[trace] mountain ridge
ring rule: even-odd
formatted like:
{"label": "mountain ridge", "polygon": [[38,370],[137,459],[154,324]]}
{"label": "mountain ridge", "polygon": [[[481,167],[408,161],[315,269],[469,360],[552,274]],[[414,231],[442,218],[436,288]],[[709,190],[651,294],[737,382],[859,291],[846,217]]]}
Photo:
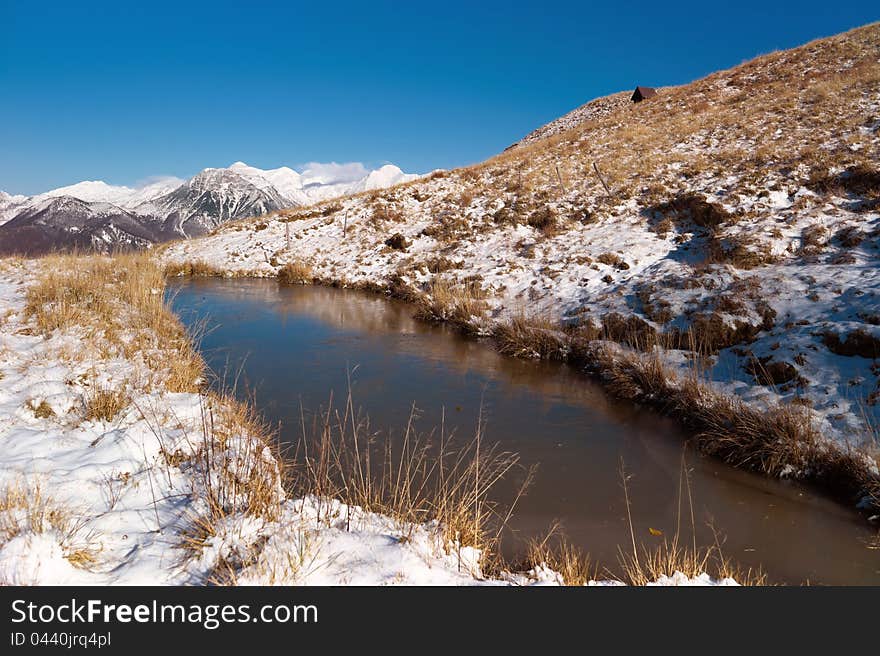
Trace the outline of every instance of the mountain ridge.
{"label": "mountain ridge", "polygon": [[288,208],[305,206],[323,200],[368,189],[382,188],[417,178],[416,174],[407,174],[394,165],[386,165],[353,180],[308,183],[308,178],[288,167],[263,170],[238,161],[225,168],[206,168],[187,180],[167,178],[137,188],[109,184],[101,180],[87,180],[31,196],[15,195],[0,191],[0,253],[40,254],[47,251],[71,248],[106,251],[122,248],[146,248],[155,243],[175,238],[189,238],[204,234],[226,221],[261,215]]}

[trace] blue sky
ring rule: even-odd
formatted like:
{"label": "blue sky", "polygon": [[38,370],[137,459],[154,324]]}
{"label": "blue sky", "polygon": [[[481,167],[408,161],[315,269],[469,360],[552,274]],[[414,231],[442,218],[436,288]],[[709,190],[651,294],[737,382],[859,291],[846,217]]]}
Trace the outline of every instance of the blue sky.
{"label": "blue sky", "polygon": [[880,19],[877,2],[697,2],[381,2],[185,2],[27,2],[0,0],[0,190],[29,194],[85,179],[103,179],[114,184],[135,184],[156,175],[188,176],[207,166],[225,166],[239,159],[263,168],[317,161],[358,161],[374,166],[390,161],[416,173],[484,160],[536,127],[597,96],[642,84],[653,86],[686,82],[774,49],[785,48]]}

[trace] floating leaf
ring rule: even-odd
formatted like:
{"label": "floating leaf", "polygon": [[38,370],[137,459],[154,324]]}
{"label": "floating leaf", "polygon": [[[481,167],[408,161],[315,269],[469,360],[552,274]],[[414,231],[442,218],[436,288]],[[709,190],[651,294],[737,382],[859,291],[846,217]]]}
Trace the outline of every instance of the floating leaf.
{"label": "floating leaf", "polygon": [[659,536],[663,535],[663,531],[653,528],[649,527],[649,531],[651,535],[655,536]]}

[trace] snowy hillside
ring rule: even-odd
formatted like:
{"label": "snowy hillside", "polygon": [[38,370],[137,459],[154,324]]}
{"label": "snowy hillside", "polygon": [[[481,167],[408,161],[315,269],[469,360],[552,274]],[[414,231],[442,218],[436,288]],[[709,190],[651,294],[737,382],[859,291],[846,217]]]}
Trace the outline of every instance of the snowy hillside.
{"label": "snowy hillside", "polygon": [[[697,372],[716,391],[757,407],[809,418],[798,430],[806,450],[784,456],[745,456],[743,445],[724,452],[726,458],[777,474],[818,476],[812,457],[829,438],[876,475],[878,450],[873,428],[880,418],[880,276],[877,265],[880,249],[880,25],[874,25],[764,57],[687,85],[662,89],[655,98],[636,104],[621,101],[622,94],[590,103],[482,165],[432,175],[388,191],[369,192],[263,220],[227,224],[201,240],[170,245],[162,256],[178,270],[186,271],[188,262],[201,261],[201,270],[237,275],[274,276],[291,264],[299,277],[386,291],[419,302],[422,315],[456,322],[477,333],[495,336],[507,352],[564,358],[584,342],[618,343],[628,353],[659,354],[670,391]],[[677,411],[632,380],[627,388],[616,382],[616,393]]]}
{"label": "snowy hillside", "polygon": [[[331,174],[318,179],[310,179],[308,168],[302,175],[287,167],[263,170],[238,161],[227,168],[208,168],[186,181],[175,178],[165,178],[138,188],[110,185],[102,181],[86,181],[56,189],[30,197],[14,196],[0,192],[0,252],[38,253],[53,249],[73,247],[106,251],[120,246],[142,248],[167,239],[201,235],[226,221],[265,214],[286,208],[309,205],[314,202],[367,189],[382,188],[417,178],[389,164],[374,171],[363,169],[358,177],[344,176],[340,179],[331,173],[341,165],[320,165]],[[111,216],[126,217],[122,220],[107,219]]]}

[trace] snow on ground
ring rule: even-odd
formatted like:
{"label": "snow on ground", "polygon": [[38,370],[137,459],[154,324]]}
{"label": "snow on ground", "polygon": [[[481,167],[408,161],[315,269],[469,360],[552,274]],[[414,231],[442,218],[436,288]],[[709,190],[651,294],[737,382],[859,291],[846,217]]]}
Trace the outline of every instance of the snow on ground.
{"label": "snow on ground", "polygon": [[[224,401],[196,393],[170,393],[164,386],[164,373],[147,365],[176,355],[136,352],[127,358],[107,346],[98,333],[77,329],[57,329],[48,336],[41,335],[24,311],[26,291],[40,273],[40,260],[0,262],[0,584],[50,585],[165,584],[202,584],[206,583],[368,585],[399,584],[444,585],[559,584],[559,576],[544,569],[488,580],[480,573],[478,551],[444,544],[437,525],[407,525],[333,501],[311,497],[291,500],[283,491],[273,457],[257,438],[232,422],[224,426]],[[270,508],[260,513],[251,511],[245,494],[227,489],[205,472],[231,462],[239,463],[238,480],[267,475]],[[98,392],[125,392],[127,401],[111,419],[90,417],[88,409]],[[211,513],[208,500],[225,494],[222,513]],[[219,424],[209,435],[203,427],[206,412]],[[680,579],[675,583],[715,584],[710,578]]]}

